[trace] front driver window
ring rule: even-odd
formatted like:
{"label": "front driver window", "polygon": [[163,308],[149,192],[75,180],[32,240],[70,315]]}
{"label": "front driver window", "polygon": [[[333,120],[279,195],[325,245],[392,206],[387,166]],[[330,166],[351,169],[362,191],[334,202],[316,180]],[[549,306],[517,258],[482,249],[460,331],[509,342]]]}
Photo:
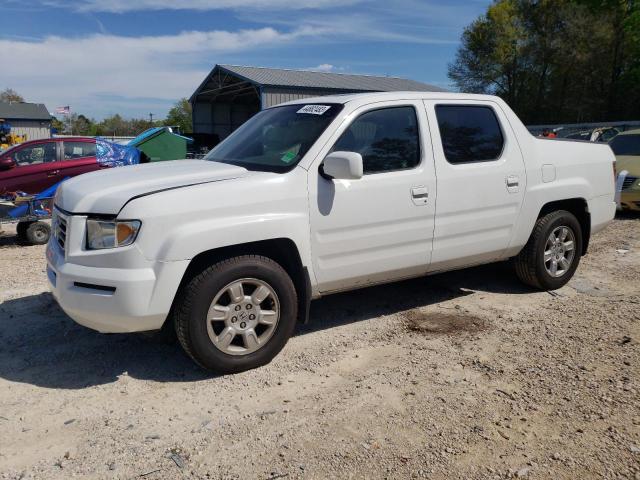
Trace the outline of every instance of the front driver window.
{"label": "front driver window", "polygon": [[365,113],[358,117],[342,135],[333,147],[331,151],[347,151],[361,153],[363,160],[364,173],[366,174],[413,168],[419,164],[419,137],[416,113],[414,107],[394,107],[375,110]]}
{"label": "front driver window", "polygon": [[15,160],[19,166],[33,165],[52,162],[56,162],[56,144],[53,142],[44,143],[31,145],[21,149],[14,154]]}

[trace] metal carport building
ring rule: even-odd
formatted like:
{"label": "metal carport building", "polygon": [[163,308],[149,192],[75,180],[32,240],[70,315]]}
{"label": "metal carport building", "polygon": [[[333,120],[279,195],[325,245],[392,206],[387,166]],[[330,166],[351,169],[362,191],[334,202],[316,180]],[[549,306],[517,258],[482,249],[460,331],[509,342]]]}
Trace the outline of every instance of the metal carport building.
{"label": "metal carport building", "polygon": [[261,109],[296,99],[335,94],[347,93],[387,91],[445,91],[438,87],[403,78],[330,73],[313,71],[280,69],[229,65],[216,65],[190,98],[193,112],[193,131],[194,135],[216,135],[220,141]]}

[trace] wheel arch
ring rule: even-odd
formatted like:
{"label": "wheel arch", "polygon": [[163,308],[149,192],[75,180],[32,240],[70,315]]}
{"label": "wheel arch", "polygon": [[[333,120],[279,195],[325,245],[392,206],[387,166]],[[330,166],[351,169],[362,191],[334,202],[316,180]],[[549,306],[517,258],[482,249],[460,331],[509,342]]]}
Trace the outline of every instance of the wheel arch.
{"label": "wheel arch", "polygon": [[[213,264],[225,259],[245,255],[260,255],[271,259],[283,267],[294,283],[298,298],[298,320],[304,323],[308,321],[310,303],[312,295],[311,282],[308,270],[303,264],[298,248],[295,242],[289,238],[282,237],[226,246],[203,251],[195,256],[190,262],[181,280],[172,304],[172,309],[180,292],[189,280]],[[169,314],[168,318],[173,317]]]}
{"label": "wheel arch", "polygon": [[581,255],[585,255],[587,252],[590,239],[591,229],[591,218],[588,207],[587,201],[583,198],[572,198],[553,201],[544,204],[540,210],[537,218],[540,218],[552,212],[560,210],[566,210],[573,214],[577,219],[581,227],[582,239],[583,239]]}

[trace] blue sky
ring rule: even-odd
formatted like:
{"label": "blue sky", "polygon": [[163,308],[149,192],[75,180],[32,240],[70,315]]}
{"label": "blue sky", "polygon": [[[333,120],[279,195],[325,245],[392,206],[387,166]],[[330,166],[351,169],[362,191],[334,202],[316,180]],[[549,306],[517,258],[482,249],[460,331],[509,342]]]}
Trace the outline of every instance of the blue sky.
{"label": "blue sky", "polygon": [[51,112],[57,106],[70,105],[73,111],[100,119],[115,112],[131,117],[154,115],[161,119],[177,98],[189,96],[216,63],[220,63],[398,76],[448,87],[447,64],[453,60],[463,28],[486,10],[489,0],[124,0],[0,0],[0,50],[4,59],[0,71],[0,89],[11,86],[29,101],[45,103]]}

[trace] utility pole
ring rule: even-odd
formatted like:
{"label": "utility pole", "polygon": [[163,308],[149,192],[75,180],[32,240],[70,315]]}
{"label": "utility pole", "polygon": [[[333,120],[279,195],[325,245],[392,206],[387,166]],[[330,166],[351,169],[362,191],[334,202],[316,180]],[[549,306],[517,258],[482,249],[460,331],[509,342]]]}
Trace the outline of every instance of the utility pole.
{"label": "utility pole", "polygon": [[153,113],[149,113],[149,117],[151,126],[153,126]]}

